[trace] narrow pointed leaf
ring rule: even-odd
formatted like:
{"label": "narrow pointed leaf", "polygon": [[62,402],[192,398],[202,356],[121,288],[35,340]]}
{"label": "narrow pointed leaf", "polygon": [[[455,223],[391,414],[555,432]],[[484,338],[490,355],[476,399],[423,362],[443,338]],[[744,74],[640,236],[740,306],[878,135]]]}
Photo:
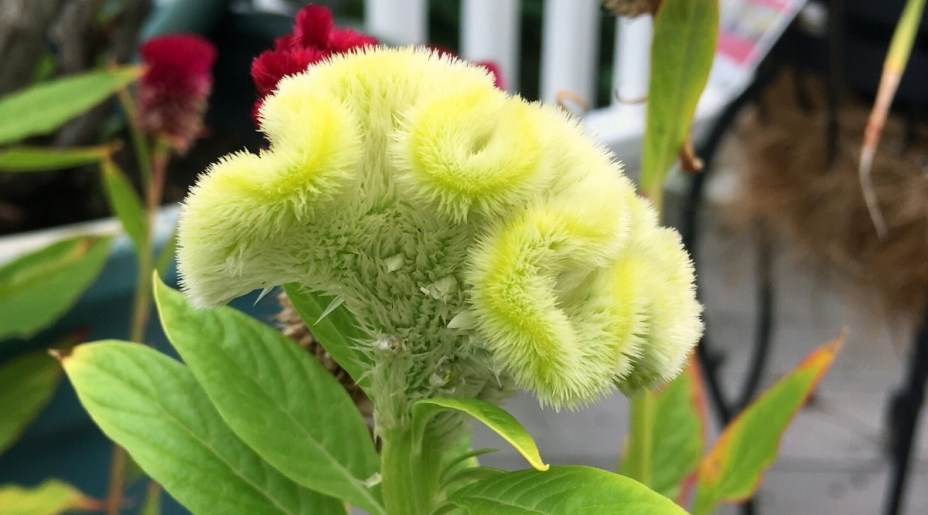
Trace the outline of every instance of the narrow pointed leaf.
{"label": "narrow pointed leaf", "polygon": [[62,125],[69,120],[95,106],[140,76],[142,69],[135,67],[127,67],[110,70],[89,72],[58,79],[37,85],[4,97],[0,99],[0,144],[18,141],[30,136],[49,133]]}
{"label": "narrow pointed leaf", "polygon": [[780,440],[788,425],[831,365],[842,343],[843,336],[839,336],[836,340],[814,351],[789,374],[774,385],[750,405],[734,420],[725,429],[710,451],[700,463],[697,480],[697,490],[693,513],[697,515],[709,513],[721,502],[736,502],[750,497],[755,492],[765,470],[774,462]]}
{"label": "narrow pointed leaf", "polygon": [[488,402],[474,399],[433,398],[417,401],[413,407],[413,431],[417,446],[421,444],[428,423],[434,415],[444,411],[454,411],[466,413],[484,424],[513,446],[529,463],[534,468],[541,471],[548,470],[549,465],[545,464],[541,458],[535,441],[515,417],[500,407]]}
{"label": "narrow pointed leaf", "polygon": [[695,112],[698,101],[707,82],[715,51],[719,20],[719,1],[663,0],[655,17],[651,53],[651,71],[642,159],[641,188],[654,202],[658,201],[666,175],[670,170],[684,142]]}
{"label": "narrow pointed leaf", "polygon": [[896,26],[884,64],[875,100],[866,124],[859,162],[858,172],[865,203],[880,239],[887,237],[888,229],[880,207],[871,177],[872,165],[887,117],[909,59],[921,22],[926,0],[907,0],[899,21]]}
{"label": "narrow pointed leaf", "polygon": [[600,469],[582,466],[555,466],[547,471],[525,470],[496,474],[476,481],[462,488],[450,496],[449,502],[472,513],[491,513],[495,515],[520,514],[590,514],[599,513],[615,515],[681,515],[687,513],[670,500],[629,478]]}
{"label": "narrow pointed leaf", "polygon": [[126,176],[112,160],[106,159],[101,163],[101,171],[104,188],[108,202],[113,212],[117,217],[137,250],[143,249],[143,244],[148,238],[148,220],[139,195]]}
{"label": "narrow pointed leaf", "polygon": [[109,341],[78,346],[60,360],[82,404],[105,434],[128,451],[140,466],[182,504],[194,513],[345,513],[340,502],[307,489],[290,480],[266,463],[228,428],[192,375],[182,364],[146,346],[121,342]]}
{"label": "narrow pointed leaf", "polygon": [[365,373],[370,369],[371,363],[369,356],[357,350],[357,343],[366,337],[353,316],[344,305],[340,305],[326,314],[327,309],[332,305],[334,299],[310,291],[295,284],[287,284],[283,288],[295,309],[316,339],[336,362],[344,369],[361,388],[367,391],[370,383]]}
{"label": "narrow pointed leaf", "polygon": [[72,486],[57,480],[48,480],[33,488],[27,488],[16,485],[0,485],[0,505],[3,509],[4,515],[56,515],[71,510],[91,511],[102,509],[101,503],[86,496]]}
{"label": "narrow pointed leaf", "polygon": [[112,153],[114,147],[103,145],[102,146],[65,148],[33,147],[25,146],[0,149],[0,172],[37,172],[62,169],[83,165],[98,163]]}
{"label": "narrow pointed leaf", "polygon": [[111,238],[82,236],[56,242],[38,251],[22,256],[0,267],[0,340],[12,337],[28,337],[52,323],[69,309],[97,276],[105,263]]}
{"label": "narrow pointed leaf", "polygon": [[[654,419],[651,438],[651,454],[650,487],[665,496],[676,499],[680,493],[681,482],[697,469],[704,450],[706,429],[706,407],[697,362],[691,358],[689,366],[673,381],[664,386],[655,396]],[[624,474],[635,465],[625,458],[619,472]],[[639,443],[629,440],[626,444],[627,449],[635,449]],[[627,458],[634,458],[634,453],[629,453]]]}
{"label": "narrow pointed leaf", "polygon": [[48,402],[53,394],[60,378],[60,367],[44,350],[25,354],[0,366],[0,440],[0,454],[8,448]]}
{"label": "narrow pointed leaf", "polygon": [[156,281],[155,295],[163,326],[169,338],[226,422],[237,435],[273,466],[289,477],[305,486],[334,497],[344,499],[373,513],[383,513],[377,489],[364,484],[378,472],[379,460],[365,422],[350,397],[336,379],[311,355],[277,331],[231,308],[204,310],[193,308],[181,294]]}

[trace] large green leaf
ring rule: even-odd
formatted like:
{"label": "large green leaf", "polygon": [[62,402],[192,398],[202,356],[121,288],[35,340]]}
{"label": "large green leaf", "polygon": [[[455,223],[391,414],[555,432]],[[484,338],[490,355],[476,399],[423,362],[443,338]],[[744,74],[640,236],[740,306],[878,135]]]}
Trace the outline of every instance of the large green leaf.
{"label": "large green leaf", "polygon": [[61,360],[82,404],[105,434],[128,451],[140,466],[182,504],[195,513],[345,513],[341,502],[309,490],[282,475],[257,455],[228,428],[192,375],[182,364],[144,345],[109,341],[78,346]]}
{"label": "large green leaf", "polygon": [[755,492],[764,472],[775,460],[781,437],[793,417],[804,404],[806,400],[832,363],[843,339],[840,335],[835,341],[818,349],[810,355],[793,371],[774,385],[750,405],[733,421],[727,426],[711,450],[703,459],[699,465],[696,496],[693,513],[697,515],[709,513],[721,502],[736,502],[750,497]]}
{"label": "large green leaf", "polygon": [[102,503],[87,497],[72,486],[57,480],[48,480],[33,488],[26,488],[16,485],[0,485],[0,506],[3,510],[4,515],[56,515],[71,510],[96,511],[102,509]]}
{"label": "large green leaf", "polygon": [[516,418],[502,408],[486,401],[471,399],[431,398],[417,401],[413,407],[413,431],[416,446],[421,445],[427,424],[433,416],[443,411],[456,411],[470,415],[484,424],[513,446],[529,463],[534,468],[541,471],[548,470],[549,465],[545,464],[541,458],[535,441]]}
{"label": "large green leaf", "polygon": [[365,422],[350,397],[336,379],[312,356],[277,331],[231,308],[205,310],[192,308],[181,294],[156,281],[155,294],[163,326],[169,338],[224,419],[236,434],[273,466],[294,480],[317,491],[349,501],[373,513],[383,513],[377,489],[367,485],[379,470],[379,460]]}
{"label": "large green leaf", "polygon": [[491,475],[465,486],[450,496],[450,503],[465,509],[470,513],[491,513],[498,515],[531,513],[556,515],[569,514],[654,515],[686,514],[684,510],[671,501],[632,479],[600,469],[582,466],[555,466],[547,471],[525,470]]}
{"label": "large green leaf", "polygon": [[68,168],[83,165],[98,163],[113,152],[113,147],[103,145],[101,146],[62,148],[40,147],[25,146],[0,149],[0,172],[36,172]]}
{"label": "large green leaf", "polygon": [[336,362],[344,369],[361,388],[367,391],[369,384],[367,373],[371,365],[370,356],[358,350],[358,342],[363,341],[366,337],[354,317],[343,304],[331,309],[333,299],[310,291],[296,284],[287,284],[283,288],[295,309],[316,339]]}
{"label": "large green leaf", "polygon": [[[706,411],[704,394],[702,390],[697,362],[692,358],[688,367],[673,381],[664,386],[654,397],[654,409],[650,440],[649,486],[662,495],[676,499],[680,493],[681,482],[697,469],[704,450],[706,429]],[[643,455],[635,452],[641,443],[630,440],[625,444],[628,451],[619,472],[625,474],[638,466],[631,461]]]}
{"label": "large green leaf", "polygon": [[102,71],[95,71],[67,77],[40,84],[12,94],[0,99],[0,144],[18,141],[29,136],[51,132],[72,118],[88,110],[137,78],[142,70],[136,66]]}
{"label": "large green leaf", "polygon": [[148,250],[142,247],[148,236],[148,220],[140,198],[131,183],[119,167],[111,159],[106,159],[101,164],[101,170],[104,188],[108,202],[112,210],[119,220],[138,251],[143,252]]}
{"label": "large green leaf", "polygon": [[69,309],[96,277],[106,261],[111,240],[107,237],[80,236],[54,243],[40,250],[20,257],[0,267],[0,339],[12,337],[28,337],[52,323]]}
{"label": "large green leaf", "polygon": [[719,2],[715,0],[663,0],[654,20],[654,31],[651,50],[651,71],[642,159],[641,187],[647,196],[656,202],[660,199],[664,180],[681,148],[693,118],[698,101],[708,79],[715,51],[719,19]]}
{"label": "large green leaf", "polygon": [[60,369],[55,361],[43,351],[25,354],[0,366],[0,411],[3,415],[0,419],[0,454],[11,445],[22,431],[38,414],[50,399],[56,388],[60,375]]}

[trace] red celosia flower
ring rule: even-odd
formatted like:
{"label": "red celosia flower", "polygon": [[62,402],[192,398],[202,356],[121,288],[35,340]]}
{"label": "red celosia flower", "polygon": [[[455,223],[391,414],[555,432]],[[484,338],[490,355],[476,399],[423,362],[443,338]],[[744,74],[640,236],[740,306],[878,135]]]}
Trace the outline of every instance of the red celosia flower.
{"label": "red celosia flower", "polygon": [[192,35],[177,34],[158,37],[146,41],[141,48],[141,55],[148,68],[138,83],[138,105],[141,127],[150,135],[167,137],[176,150],[184,152],[203,131],[203,119],[212,85],[212,67],[216,53],[214,46],[208,40]]}
{"label": "red celosia flower", "polygon": [[348,29],[335,27],[331,12],[328,8],[316,5],[308,5],[297,12],[293,33],[276,38],[274,50],[265,51],[252,61],[251,74],[260,97],[253,110],[253,117],[257,123],[256,115],[264,97],[272,92],[283,77],[304,71],[309,66],[320,61],[329,55],[346,52],[354,48],[378,44],[377,40],[370,36]]}

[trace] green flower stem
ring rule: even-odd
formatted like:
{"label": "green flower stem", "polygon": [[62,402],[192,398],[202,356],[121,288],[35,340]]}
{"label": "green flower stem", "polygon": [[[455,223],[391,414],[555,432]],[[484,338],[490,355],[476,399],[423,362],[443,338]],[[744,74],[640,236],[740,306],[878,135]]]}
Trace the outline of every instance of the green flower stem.
{"label": "green flower stem", "polygon": [[415,448],[411,427],[391,431],[383,436],[383,442],[381,455],[382,492],[385,509],[388,514],[425,515],[431,512],[437,488],[438,468],[438,460],[433,458],[439,454],[427,441],[422,448]]}
{"label": "green flower stem", "polygon": [[151,185],[153,175],[151,158],[151,154],[148,141],[146,136],[141,129],[137,113],[134,102],[128,90],[124,88],[119,91],[118,96],[121,106],[126,117],[139,171],[141,175],[143,184],[146,188]]}
{"label": "green flower stem", "polygon": [[631,422],[629,443],[625,459],[628,465],[626,471],[629,477],[637,480],[643,484],[650,486],[652,478],[652,458],[655,410],[655,394],[649,390],[646,390],[631,399]]}

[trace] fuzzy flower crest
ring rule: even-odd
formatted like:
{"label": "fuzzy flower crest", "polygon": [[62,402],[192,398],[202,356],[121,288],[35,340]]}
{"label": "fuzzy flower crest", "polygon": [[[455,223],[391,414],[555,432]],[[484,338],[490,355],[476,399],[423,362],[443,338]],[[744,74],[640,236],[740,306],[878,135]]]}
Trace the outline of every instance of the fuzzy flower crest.
{"label": "fuzzy flower crest", "polygon": [[186,151],[203,130],[203,119],[207,106],[207,100],[212,87],[212,66],[216,56],[215,47],[208,41],[195,35],[175,34],[150,39],[141,46],[141,56],[148,68],[139,81],[138,90],[138,104],[140,120],[143,128],[150,136],[165,136],[178,151]]}
{"label": "fuzzy flower crest", "polygon": [[370,371],[375,395],[380,384],[395,391],[374,403],[436,395],[490,397],[508,381],[533,392],[543,404],[566,408],[592,402],[616,386],[629,392],[676,376],[701,332],[700,305],[695,301],[693,268],[676,232],[658,226],[653,208],[638,196],[611,156],[557,109],[523,101],[494,87],[494,79],[484,68],[422,50],[377,48],[335,57],[283,81],[262,105],[260,120],[271,146],[257,155],[243,152],[227,156],[209,168],[186,200],[180,221],[180,271],[186,293],[202,306],[220,304],[255,289],[293,282],[337,298],[365,327],[368,353],[390,352],[373,367],[389,361],[395,381]]}

